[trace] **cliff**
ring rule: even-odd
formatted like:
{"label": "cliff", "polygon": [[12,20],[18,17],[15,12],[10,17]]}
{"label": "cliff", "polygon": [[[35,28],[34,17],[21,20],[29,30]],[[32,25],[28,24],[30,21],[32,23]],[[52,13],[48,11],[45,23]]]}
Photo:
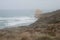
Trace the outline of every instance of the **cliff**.
{"label": "cliff", "polygon": [[34,23],[28,26],[23,26],[12,28],[0,29],[0,40],[60,40],[60,10],[57,10],[55,11],[43,14],[41,14],[41,17]]}

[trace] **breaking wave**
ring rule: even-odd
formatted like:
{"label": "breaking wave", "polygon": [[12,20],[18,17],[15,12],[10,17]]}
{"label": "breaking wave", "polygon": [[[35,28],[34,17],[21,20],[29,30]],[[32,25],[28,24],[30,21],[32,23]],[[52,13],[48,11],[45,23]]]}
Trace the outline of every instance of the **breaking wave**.
{"label": "breaking wave", "polygon": [[33,17],[29,17],[23,16],[25,17],[0,17],[0,28],[2,28],[14,26],[21,26],[28,25],[35,22],[36,20],[37,19]]}

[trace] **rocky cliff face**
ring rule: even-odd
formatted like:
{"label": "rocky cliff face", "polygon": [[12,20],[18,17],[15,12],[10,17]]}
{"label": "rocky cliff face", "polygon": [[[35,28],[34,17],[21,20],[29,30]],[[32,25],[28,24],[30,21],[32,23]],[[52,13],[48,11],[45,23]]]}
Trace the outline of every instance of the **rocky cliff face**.
{"label": "rocky cliff face", "polygon": [[[42,16],[34,23],[29,26],[36,26],[43,24],[55,24],[60,22],[60,10],[56,10],[58,11],[48,12],[50,13],[41,14]],[[40,26],[40,27],[41,27],[42,26]]]}

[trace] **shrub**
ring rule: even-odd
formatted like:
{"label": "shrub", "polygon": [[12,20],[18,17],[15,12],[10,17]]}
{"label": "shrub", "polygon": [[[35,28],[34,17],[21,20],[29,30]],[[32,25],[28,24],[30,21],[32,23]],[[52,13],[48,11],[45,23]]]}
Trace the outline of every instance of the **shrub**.
{"label": "shrub", "polygon": [[38,37],[37,40],[54,40],[52,38],[48,37],[44,36],[46,37]]}

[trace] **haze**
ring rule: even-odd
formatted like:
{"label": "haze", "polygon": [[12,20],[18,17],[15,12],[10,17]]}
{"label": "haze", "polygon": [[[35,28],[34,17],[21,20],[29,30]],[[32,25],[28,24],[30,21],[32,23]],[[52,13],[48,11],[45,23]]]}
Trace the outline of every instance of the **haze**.
{"label": "haze", "polygon": [[39,8],[43,10],[53,10],[60,9],[60,0],[0,0],[0,10],[9,10],[22,9],[34,9]]}

